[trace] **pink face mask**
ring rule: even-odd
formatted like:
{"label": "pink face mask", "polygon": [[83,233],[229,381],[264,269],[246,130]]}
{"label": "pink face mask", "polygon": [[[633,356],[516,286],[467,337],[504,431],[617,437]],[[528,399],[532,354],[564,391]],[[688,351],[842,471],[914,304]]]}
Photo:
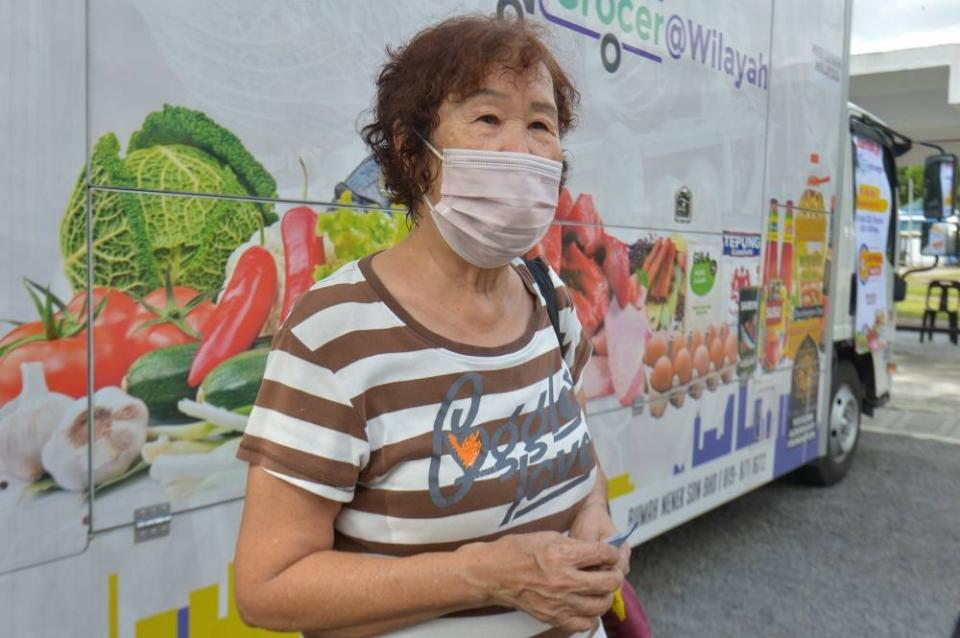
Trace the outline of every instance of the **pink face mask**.
{"label": "pink face mask", "polygon": [[430,149],[443,161],[443,172],[440,200],[434,205],[425,197],[438,230],[448,245],[467,262],[482,268],[497,268],[508,264],[514,259],[525,254],[543,238],[553,220],[559,194],[562,163],[526,153],[461,149],[445,149],[443,155],[427,141]]}

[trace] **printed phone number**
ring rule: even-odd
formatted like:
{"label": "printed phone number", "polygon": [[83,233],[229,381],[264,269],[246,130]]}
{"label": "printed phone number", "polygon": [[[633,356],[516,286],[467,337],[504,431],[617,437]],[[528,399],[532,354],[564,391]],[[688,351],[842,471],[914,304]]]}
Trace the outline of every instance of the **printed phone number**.
{"label": "printed phone number", "polygon": [[643,525],[652,523],[662,516],[672,515],[704,499],[717,496],[732,489],[741,483],[755,476],[765,474],[767,465],[767,453],[764,452],[725,467],[683,486],[676,487],[661,495],[653,498],[630,509],[629,519]]}

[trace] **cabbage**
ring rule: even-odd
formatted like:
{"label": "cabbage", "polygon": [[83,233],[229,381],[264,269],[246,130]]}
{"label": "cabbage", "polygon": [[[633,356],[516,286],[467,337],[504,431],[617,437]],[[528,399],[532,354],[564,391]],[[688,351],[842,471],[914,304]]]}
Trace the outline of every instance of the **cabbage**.
{"label": "cabbage", "polygon": [[[159,286],[168,271],[174,283],[206,292],[223,286],[225,265],[232,251],[265,224],[275,220],[270,205],[234,200],[145,193],[92,190],[94,284],[141,295]],[[107,133],[96,144],[90,160],[91,185],[182,193],[276,197],[275,181],[233,135],[201,113],[180,107],[165,106],[163,110],[148,115],[141,130],[133,133],[125,160],[119,157],[119,144],[114,133]],[[86,253],[85,182],[80,176],[61,223],[61,248],[66,276],[75,291],[86,287]]]}

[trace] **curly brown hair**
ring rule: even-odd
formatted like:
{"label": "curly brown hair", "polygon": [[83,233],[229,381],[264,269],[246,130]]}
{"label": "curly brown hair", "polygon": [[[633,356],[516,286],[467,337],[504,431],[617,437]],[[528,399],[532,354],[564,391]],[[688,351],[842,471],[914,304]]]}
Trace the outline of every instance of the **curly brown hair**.
{"label": "curly brown hair", "polygon": [[[435,178],[428,149],[420,135],[429,138],[439,123],[438,110],[445,99],[460,100],[481,89],[485,80],[495,67],[523,76],[543,62],[552,80],[561,137],[575,125],[579,93],[544,42],[543,29],[527,20],[502,20],[492,16],[465,16],[448,19],[420,31],[403,47],[386,49],[388,60],[379,73],[373,119],[361,132],[383,174],[385,187],[395,201],[406,206],[411,223],[417,221],[416,209]],[[394,140],[403,140],[399,149]]]}

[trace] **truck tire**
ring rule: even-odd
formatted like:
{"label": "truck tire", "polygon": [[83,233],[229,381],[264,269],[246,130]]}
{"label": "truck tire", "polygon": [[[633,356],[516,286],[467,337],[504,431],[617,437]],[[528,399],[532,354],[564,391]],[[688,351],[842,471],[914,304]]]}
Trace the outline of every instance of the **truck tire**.
{"label": "truck tire", "polygon": [[859,439],[862,410],[862,390],[859,377],[853,364],[847,360],[841,360],[838,365],[832,383],[831,400],[828,412],[829,421],[827,431],[828,436],[827,455],[799,469],[800,478],[810,484],[821,486],[830,486],[841,480],[846,474],[851,466]]}

